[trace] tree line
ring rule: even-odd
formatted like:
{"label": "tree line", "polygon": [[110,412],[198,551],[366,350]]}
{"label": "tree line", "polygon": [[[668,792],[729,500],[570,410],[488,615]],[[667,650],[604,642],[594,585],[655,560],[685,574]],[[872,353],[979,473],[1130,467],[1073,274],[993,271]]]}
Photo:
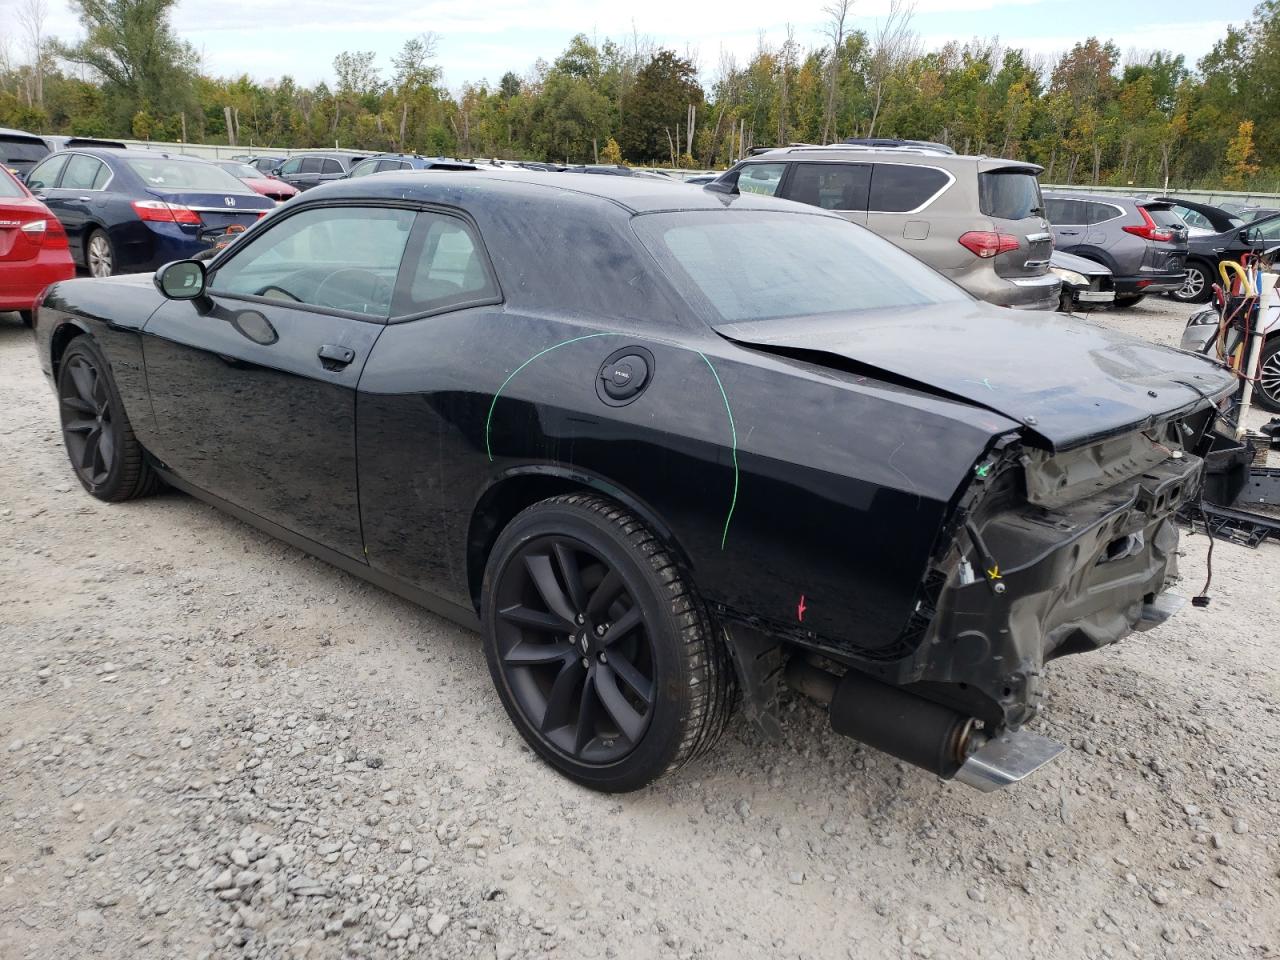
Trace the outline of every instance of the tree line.
{"label": "tree line", "polygon": [[804,47],[789,27],[778,43],[764,39],[746,63],[726,54],[704,75],[693,58],[637,37],[596,41],[579,34],[552,60],[450,91],[436,61],[436,35],[411,37],[387,65],[372,52],[350,50],[334,57],[332,79],[308,87],[290,78],[215,77],[204,71],[194,48],[175,34],[169,17],[178,0],[71,0],[85,36],[74,44],[45,34],[45,0],[21,0],[16,31],[0,39],[0,125],[47,133],[228,144],[259,149],[334,146],[396,152],[568,162],[620,162],[710,168],[726,166],[756,146],[882,136],[940,141],[959,151],[1029,159],[1045,166],[1045,182],[1280,190],[1280,0],[1261,1],[1247,22],[1232,26],[1194,66],[1168,51],[1123,54],[1113,42],[1091,35],[1053,59],[981,39],[926,50],[912,27],[911,7],[899,0],[871,31],[848,29],[854,0],[833,0],[820,44]]}

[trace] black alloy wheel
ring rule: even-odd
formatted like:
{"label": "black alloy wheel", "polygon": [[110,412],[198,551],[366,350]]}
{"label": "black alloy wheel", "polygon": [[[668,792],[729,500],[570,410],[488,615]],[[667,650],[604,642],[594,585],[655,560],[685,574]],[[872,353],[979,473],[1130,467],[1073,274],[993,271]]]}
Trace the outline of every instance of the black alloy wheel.
{"label": "black alloy wheel", "polygon": [[151,493],[159,486],[159,480],[146,462],[109,371],[109,365],[95,342],[82,335],[73,340],[61,359],[58,370],[57,391],[64,444],[76,476],[88,492],[102,500],[119,501]]}
{"label": "black alloy wheel", "polygon": [[732,673],[723,644],[673,562],[645,526],[608,500],[575,494],[538,503],[515,518],[497,539],[486,571],[483,604],[485,647],[491,674],[506,709],[523,736],[540,755],[567,776],[596,790],[635,790],[705,751],[719,736],[732,704]]}

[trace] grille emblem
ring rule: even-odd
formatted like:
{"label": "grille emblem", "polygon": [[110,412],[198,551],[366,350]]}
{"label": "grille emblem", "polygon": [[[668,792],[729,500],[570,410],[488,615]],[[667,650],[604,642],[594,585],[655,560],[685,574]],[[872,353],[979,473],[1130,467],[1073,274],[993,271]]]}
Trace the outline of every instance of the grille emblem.
{"label": "grille emblem", "polygon": [[234,197],[224,197],[224,202],[226,206],[230,207],[234,207],[236,204]]}

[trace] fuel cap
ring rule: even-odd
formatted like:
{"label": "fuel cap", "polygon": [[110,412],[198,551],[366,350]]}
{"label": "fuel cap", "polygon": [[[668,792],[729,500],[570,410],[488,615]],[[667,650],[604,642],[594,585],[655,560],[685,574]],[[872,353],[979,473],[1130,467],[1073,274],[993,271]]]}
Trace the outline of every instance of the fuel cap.
{"label": "fuel cap", "polygon": [[649,351],[636,347],[628,347],[615,352],[606,359],[599,371],[597,382],[597,391],[603,401],[612,405],[622,405],[634,399],[643,391],[650,381],[653,361]]}

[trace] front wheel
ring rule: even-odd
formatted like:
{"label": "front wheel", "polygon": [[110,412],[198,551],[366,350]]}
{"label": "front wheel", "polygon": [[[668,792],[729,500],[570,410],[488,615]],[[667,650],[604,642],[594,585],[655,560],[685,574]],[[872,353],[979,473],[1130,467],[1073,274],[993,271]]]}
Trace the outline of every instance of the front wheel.
{"label": "front wheel", "polygon": [[145,459],[142,447],[134,436],[130,422],[110,373],[106,358],[90,338],[82,336],[74,339],[61,358],[57,378],[57,391],[64,444],[76,476],[87,491],[102,501],[121,501],[149,494],[158,488],[160,481]]}
{"label": "front wheel", "polygon": [[1183,286],[1177,290],[1170,292],[1169,296],[1179,302],[1196,304],[1206,302],[1211,298],[1212,282],[1207,266],[1197,262],[1187,263],[1185,277]]}
{"label": "front wheel", "polygon": [[1134,306],[1146,297],[1142,293],[1135,295],[1117,295],[1113,302],[1113,306],[1118,309],[1127,309]]}
{"label": "front wheel", "polygon": [[594,790],[617,792],[638,789],[707,751],[722,733],[733,702],[733,676],[724,642],[715,631],[702,604],[668,552],[644,524],[610,500],[577,494],[545,500],[523,511],[501,532],[487,562],[482,598],[483,639],[490,671],[503,705],[522,736],[542,758],[567,777]]}
{"label": "front wheel", "polygon": [[1264,344],[1260,360],[1259,380],[1255,387],[1253,397],[1259,406],[1272,413],[1280,413],[1280,336],[1273,336]]}

